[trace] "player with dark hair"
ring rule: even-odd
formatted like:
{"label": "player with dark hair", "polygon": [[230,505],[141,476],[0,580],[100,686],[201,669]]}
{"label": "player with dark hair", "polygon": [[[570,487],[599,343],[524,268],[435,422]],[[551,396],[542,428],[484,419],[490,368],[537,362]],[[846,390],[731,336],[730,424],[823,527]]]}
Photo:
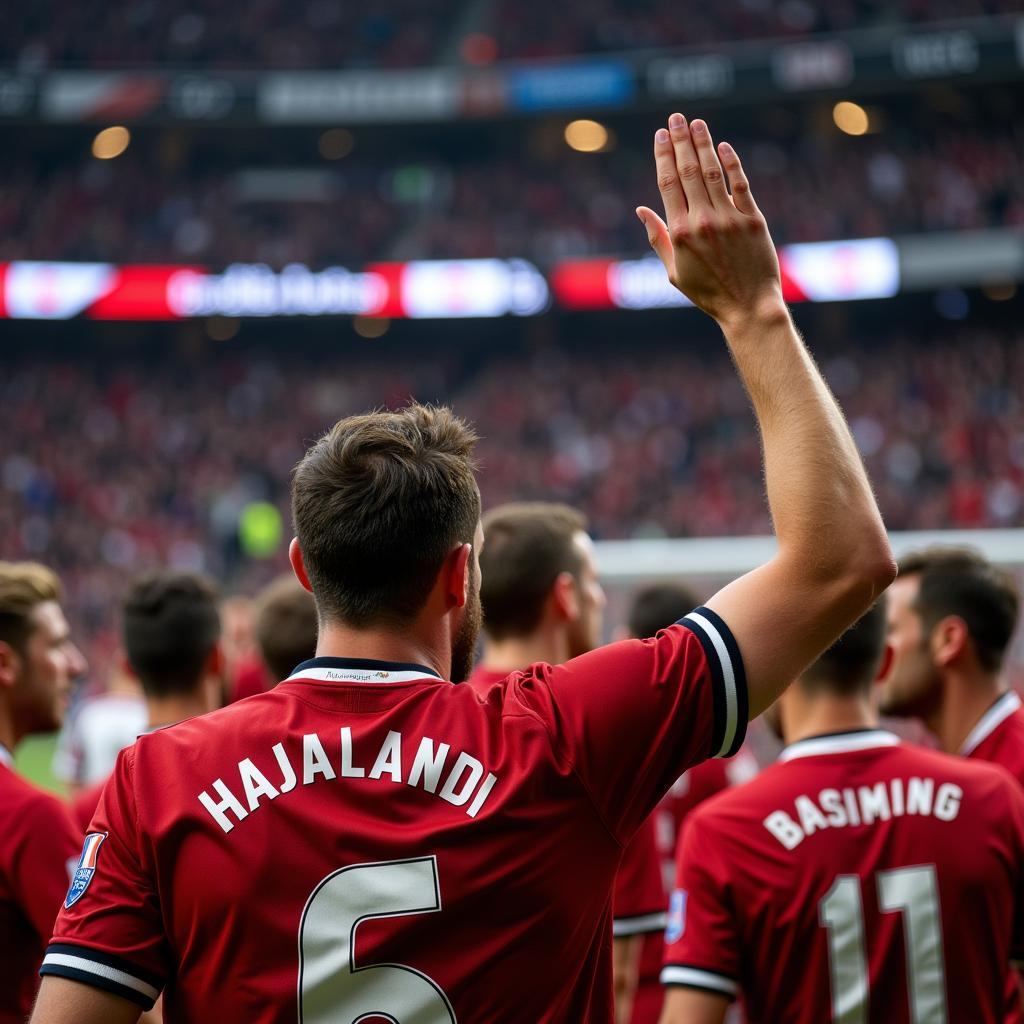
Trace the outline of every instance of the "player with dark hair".
{"label": "player with dark hair", "polygon": [[315,656],[317,636],[317,616],[315,602],[310,592],[305,589],[293,575],[280,577],[269,584],[256,598],[254,633],[264,663],[274,683],[286,678],[301,663]]}
{"label": "player with dark hair", "polygon": [[774,558],[653,639],[614,644],[558,665],[534,665],[482,699],[472,687],[451,685],[469,674],[479,622],[480,501],[473,468],[474,433],[448,410],[419,406],[343,419],[312,447],[294,472],[292,568],[316,597],[320,626],[316,657],[268,692],[143,738],[123,753],[95,817],[96,866],[58,918],[34,1019],[37,1024],[123,1024],[164,990],[164,1020],[323,1024],[382,1018],[424,1024],[518,1021],[604,1024],[612,1020],[608,899],[621,851],[681,771],[710,756],[729,756],[741,744],[746,723],[873,602],[895,573],[888,542],[853,439],[788,317],[774,247],[733,150],[720,150],[736,196],[732,201],[706,125],[673,116],[654,142],[658,176],[670,224],[640,211],[674,283],[718,320],[749,392],[763,433],[768,494],[779,541]]}
{"label": "player with dark hair", "polygon": [[72,641],[61,607],[61,587],[56,574],[38,563],[0,563],[0,855],[0,1024],[22,1024],[31,1009],[38,983],[37,972],[63,896],[81,844],[80,836],[62,802],[22,778],[14,771],[13,752],[20,741],[29,733],[52,732],[59,728],[69,703],[72,681],[86,671],[85,660]]}
{"label": "player with dark hair", "polygon": [[999,1024],[1013,1005],[1004,983],[1011,956],[1024,946],[1024,795],[1004,770],[904,744],[893,734],[878,728],[870,691],[885,651],[885,612],[881,601],[785,692],[774,709],[787,745],[776,763],[751,782],[713,798],[694,811],[683,830],[670,910],[663,982],[670,987],[661,1024],[722,1024],[730,1001],[741,994],[749,1024],[844,1022],[863,1024],[917,1024],[923,1022]]}
{"label": "player with dark hair", "polygon": [[1002,663],[1019,615],[1019,598],[1013,579],[972,550],[959,548],[935,548],[906,556],[899,562],[899,576],[889,591],[888,638],[894,653],[892,664],[880,688],[880,711],[887,715],[920,717],[945,751],[1002,765],[1024,785],[1024,709],[1020,698],[1001,678]]}
{"label": "player with dark hair", "polygon": [[[145,699],[147,718],[145,732],[151,732],[221,707],[224,703],[223,664],[219,646],[221,631],[217,588],[211,580],[197,573],[172,570],[154,570],[133,580],[122,602],[123,638],[127,667],[139,681]],[[73,801],[73,814],[82,829],[87,831],[107,780],[83,790]]]}
{"label": "player with dark hair", "polygon": [[[510,503],[487,512],[483,519],[486,544],[480,556],[482,604],[486,642],[483,658],[468,681],[486,697],[491,686],[502,686],[510,674],[541,662],[556,665],[589,651],[600,643],[605,599],[584,515],[562,503]],[[612,972],[617,1022],[628,1024],[638,979],[638,963],[644,935],[660,933],[664,929],[666,903],[653,817],[649,817],[624,849],[612,893]],[[692,601],[676,618],[680,618],[697,604]]]}

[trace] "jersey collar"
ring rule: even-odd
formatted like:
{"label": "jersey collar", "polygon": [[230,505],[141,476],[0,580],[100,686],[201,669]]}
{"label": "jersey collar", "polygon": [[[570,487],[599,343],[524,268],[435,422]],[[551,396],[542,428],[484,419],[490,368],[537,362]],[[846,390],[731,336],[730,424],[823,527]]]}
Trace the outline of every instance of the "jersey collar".
{"label": "jersey collar", "polygon": [[982,716],[963,742],[959,752],[960,756],[969,756],[993,731],[1022,706],[1022,700],[1015,691],[1007,691],[998,698]]}
{"label": "jersey collar", "polygon": [[880,729],[864,729],[809,737],[795,742],[783,749],[777,760],[783,762],[804,757],[851,752],[898,745],[900,741],[899,737],[889,731]]}
{"label": "jersey collar", "polygon": [[432,669],[413,663],[392,662],[367,659],[328,657],[317,657],[301,663],[285,681],[302,680],[311,680],[327,682],[386,684],[402,683],[426,679],[441,680],[440,676]]}

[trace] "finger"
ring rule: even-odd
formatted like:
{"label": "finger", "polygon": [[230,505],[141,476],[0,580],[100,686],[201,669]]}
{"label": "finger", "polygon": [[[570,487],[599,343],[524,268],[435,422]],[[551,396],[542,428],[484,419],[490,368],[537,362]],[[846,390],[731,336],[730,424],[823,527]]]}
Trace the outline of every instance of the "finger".
{"label": "finger", "polygon": [[655,135],[655,158],[658,183],[668,223],[680,222],[686,215],[687,207],[682,187],[676,167],[673,149],[668,131],[660,128]]}
{"label": "finger", "polygon": [[737,210],[748,215],[756,215],[760,212],[753,198],[748,181],[743,170],[738,154],[728,142],[721,142],[718,147],[718,151],[731,188],[733,202]]}
{"label": "finger", "polygon": [[667,226],[659,216],[647,207],[638,207],[636,213],[646,229],[649,243],[664,265],[667,272],[671,274],[674,268],[674,254]]}
{"label": "finger", "polygon": [[704,184],[700,165],[690,132],[685,119],[681,114],[673,113],[669,119],[669,130],[671,135],[677,173],[682,185],[689,211],[709,210],[712,205]]}
{"label": "finger", "polygon": [[697,119],[690,124],[691,136],[700,165],[704,184],[711,203],[717,208],[725,208],[729,203],[729,196],[722,167],[716,154],[710,131],[705,121]]}

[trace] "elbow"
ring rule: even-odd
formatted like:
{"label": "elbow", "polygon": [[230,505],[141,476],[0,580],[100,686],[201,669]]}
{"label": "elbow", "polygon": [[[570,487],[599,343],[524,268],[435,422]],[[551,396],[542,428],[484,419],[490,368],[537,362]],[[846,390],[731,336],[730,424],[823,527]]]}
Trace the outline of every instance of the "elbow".
{"label": "elbow", "polygon": [[851,605],[863,611],[872,606],[895,579],[897,574],[897,565],[887,539],[883,532],[876,541],[860,548],[837,574],[841,587]]}

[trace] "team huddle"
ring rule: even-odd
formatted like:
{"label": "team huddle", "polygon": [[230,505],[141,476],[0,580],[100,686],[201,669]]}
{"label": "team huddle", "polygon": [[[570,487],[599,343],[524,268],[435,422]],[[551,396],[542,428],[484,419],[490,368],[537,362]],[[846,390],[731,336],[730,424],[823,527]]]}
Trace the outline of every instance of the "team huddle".
{"label": "team huddle", "polygon": [[[419,405],[340,420],[294,470],[292,563],[298,596],[316,615],[271,665],[278,685],[224,707],[216,592],[202,577],[166,571],[135,582],[124,602],[124,649],[146,697],[149,721],[103,785],[87,792],[76,816],[14,774],[9,753],[24,734],[57,726],[71,680],[85,669],[61,612],[58,580],[40,566],[0,564],[0,818],[12,839],[0,870],[0,957],[11,980],[0,989],[0,1020],[69,1024],[168,1022],[479,1024],[719,1024],[738,1011],[749,1024],[951,1024],[1024,1020],[1015,959],[1024,955],[1024,710],[999,675],[1019,611],[1013,581],[969,550],[930,550],[896,563],[850,431],[787,314],[773,242],[733,148],[713,145],[707,124],[673,115],[653,146],[665,215],[636,211],[673,285],[718,322],[756,415],[778,553],[702,602],[674,584],[638,592],[621,639],[601,647],[605,598],[585,518],[560,504],[515,504],[481,513],[472,429],[447,409]],[[747,782],[746,724],[760,715],[785,745],[777,762]],[[911,745],[879,726],[878,712],[921,721],[939,749]]]}

